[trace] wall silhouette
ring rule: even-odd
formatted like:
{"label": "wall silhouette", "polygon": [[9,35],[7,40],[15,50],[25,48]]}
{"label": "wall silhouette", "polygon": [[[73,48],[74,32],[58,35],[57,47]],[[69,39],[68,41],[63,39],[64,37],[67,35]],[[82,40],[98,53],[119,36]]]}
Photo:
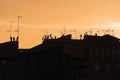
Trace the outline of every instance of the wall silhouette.
{"label": "wall silhouette", "polygon": [[12,41],[0,44],[0,80],[46,80],[50,79],[55,80],[79,80],[83,79],[90,80],[95,80],[99,79],[102,80],[107,79],[112,80],[116,80],[120,79],[119,75],[120,73],[120,62],[119,64],[120,58],[120,44],[119,39],[110,35],[98,36],[86,35],[85,34],[84,39],[79,39],[75,40],[71,39],[71,35],[66,35],[68,36],[63,36],[60,38],[45,39],[42,44],[41,44],[30,49],[18,49],[18,41]]}

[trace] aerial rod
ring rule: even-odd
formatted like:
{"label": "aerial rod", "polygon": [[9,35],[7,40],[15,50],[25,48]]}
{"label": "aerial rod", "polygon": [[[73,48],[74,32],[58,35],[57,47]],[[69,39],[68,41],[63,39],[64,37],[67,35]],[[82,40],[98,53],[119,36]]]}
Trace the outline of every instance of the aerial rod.
{"label": "aerial rod", "polygon": [[10,33],[9,34],[10,41],[12,41],[12,28],[11,30],[12,25],[12,21],[10,21],[10,26],[8,31],[6,31]]}
{"label": "aerial rod", "polygon": [[62,26],[65,28],[63,28],[64,34],[65,36],[66,32],[66,26]]}
{"label": "aerial rod", "polygon": [[20,27],[19,25],[20,19],[21,17],[22,19],[22,16],[18,16],[18,30],[17,28],[18,35],[18,41],[19,39],[19,35],[20,29],[19,31]]}
{"label": "aerial rod", "polygon": [[22,18],[22,16],[18,16],[18,24],[17,35],[18,47],[19,49],[19,39],[20,33],[19,35],[20,30],[18,29],[20,29],[19,22],[20,18]]}
{"label": "aerial rod", "polygon": [[10,21],[10,32],[9,30],[10,34],[10,38],[12,35],[12,28],[11,30],[12,25],[12,21]]}

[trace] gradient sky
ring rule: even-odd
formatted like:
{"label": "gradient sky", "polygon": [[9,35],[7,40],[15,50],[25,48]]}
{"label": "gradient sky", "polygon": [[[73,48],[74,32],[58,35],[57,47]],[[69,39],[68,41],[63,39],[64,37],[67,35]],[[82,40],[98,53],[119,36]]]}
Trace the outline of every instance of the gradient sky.
{"label": "gradient sky", "polygon": [[[119,29],[120,23],[120,0],[0,0],[0,36],[2,36],[0,41],[1,43],[9,40],[9,33],[5,31],[9,30],[10,25],[10,21],[14,21],[14,23],[12,23],[12,29],[13,31],[17,29],[17,16],[22,16],[24,17],[20,18],[20,48],[30,48],[40,43],[41,43],[41,38],[46,32],[58,35],[63,28],[63,26],[66,26],[66,29],[73,29],[79,30],[77,31],[81,33],[84,31],[88,30],[88,28],[90,29],[91,27],[95,29],[95,30],[102,29],[112,28],[115,32],[115,36],[120,37],[119,33],[120,27]],[[11,34],[15,36],[17,34],[14,32]]]}

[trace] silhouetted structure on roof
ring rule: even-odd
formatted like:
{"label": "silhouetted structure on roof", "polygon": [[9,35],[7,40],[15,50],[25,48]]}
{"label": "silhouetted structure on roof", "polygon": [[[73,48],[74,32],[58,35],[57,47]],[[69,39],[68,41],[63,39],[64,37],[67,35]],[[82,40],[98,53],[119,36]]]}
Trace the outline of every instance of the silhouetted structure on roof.
{"label": "silhouetted structure on roof", "polygon": [[[119,76],[120,72],[120,44],[119,39],[110,35],[96,36],[98,35],[92,36],[94,35],[86,35],[85,34],[84,39],[71,39],[71,35],[66,35],[68,36],[62,36],[59,38],[50,38],[44,39],[42,44],[36,46],[30,49],[22,49],[18,50],[17,47],[17,42],[9,42],[1,44],[0,45],[0,50],[5,54],[10,54],[12,50],[12,53],[16,53],[10,56],[7,55],[7,57],[0,54],[0,59],[2,64],[0,64],[0,79],[3,80],[46,80],[50,79],[55,80],[119,80],[120,78]],[[4,58],[3,60],[1,57],[2,55]]]}
{"label": "silhouetted structure on roof", "polygon": [[8,57],[17,56],[16,52],[17,54],[18,52],[18,41],[9,41],[11,42],[1,43],[0,46],[0,58],[3,57]]}
{"label": "silhouetted structure on roof", "polygon": [[98,41],[111,42],[115,42],[119,43],[119,39],[108,34],[103,36],[99,36],[95,35],[97,36],[91,35],[86,35],[84,36],[84,40],[87,40]]}
{"label": "silhouetted structure on roof", "polygon": [[[45,75],[50,76],[51,76],[52,79],[57,80],[77,80],[81,79],[90,80],[95,80],[99,79],[101,80],[105,79],[114,80],[120,79],[119,77],[120,71],[119,72],[120,66],[119,68],[120,52],[119,47],[120,49],[120,44],[119,39],[110,35],[99,36],[95,35],[96,36],[90,35],[85,35],[83,40],[75,40],[71,39],[71,35],[67,35],[69,36],[62,36],[61,38],[55,39],[49,39],[42,42],[44,43],[35,47],[31,48],[30,52],[31,54],[35,54],[36,53],[37,55],[35,59],[35,62],[39,61],[38,62],[37,64],[41,63],[41,64],[37,70],[42,71],[42,75],[43,77],[43,72],[47,72],[48,74]],[[45,70],[42,69],[45,68]],[[44,62],[45,60],[45,64]],[[42,68],[41,66],[42,64]],[[47,67],[48,66],[50,67]]]}

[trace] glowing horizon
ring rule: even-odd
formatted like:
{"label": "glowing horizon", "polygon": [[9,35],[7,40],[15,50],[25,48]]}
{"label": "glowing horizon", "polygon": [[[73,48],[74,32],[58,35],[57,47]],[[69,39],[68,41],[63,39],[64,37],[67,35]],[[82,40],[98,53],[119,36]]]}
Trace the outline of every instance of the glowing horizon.
{"label": "glowing horizon", "polygon": [[14,22],[12,26],[13,28],[13,35],[16,36],[14,30],[16,30],[17,26],[17,18],[18,16],[22,16],[24,17],[20,19],[20,48],[30,48],[36,45],[41,43],[41,38],[43,35],[45,30],[48,30],[49,33],[55,34],[59,36],[60,34],[60,32],[63,28],[65,25],[67,30],[71,29],[75,29],[74,28],[79,32],[79,31],[83,33],[83,32],[87,31],[92,28],[96,31],[96,30],[101,29],[113,29],[115,32],[115,36],[120,37],[120,32],[119,34],[120,26],[120,10],[119,12],[120,6],[120,1],[118,0],[44,0],[19,0],[1,0],[0,3],[0,31],[0,36],[2,36],[2,39],[1,37],[0,42],[8,41],[9,39],[9,33],[5,31],[9,30],[10,22],[10,21],[14,21],[15,23]]}
{"label": "glowing horizon", "polygon": [[[88,34],[90,34],[89,31],[90,30],[92,29],[93,33],[92,34],[93,36],[96,32],[97,34],[98,29],[100,31],[98,35],[102,35],[105,33],[101,31],[104,30],[106,30],[110,28],[110,29],[114,30],[115,34],[114,36],[118,37],[118,38],[120,37],[118,29],[119,31],[120,29],[117,28],[120,26],[119,24],[105,25],[94,25],[88,26],[72,25],[56,24],[52,24],[36,25],[27,25],[23,24],[21,25],[20,26],[20,48],[31,48],[39,44],[41,44],[42,40],[42,38],[45,34],[49,34],[47,35],[52,34],[53,36],[57,35],[55,36],[60,37],[61,33],[61,30],[63,33],[63,29],[65,25],[66,26],[66,32],[68,33],[69,33],[71,32],[67,32],[67,31],[71,30],[73,30],[71,31],[76,30],[77,34],[77,39],[79,39],[79,35],[81,34],[85,34],[83,33],[88,32]],[[9,32],[5,32],[10,29],[8,28],[10,27],[5,27],[7,28],[4,28],[3,32],[0,32],[6,34],[6,35],[2,40],[1,38],[0,43],[2,42],[9,41]],[[15,32],[14,31],[16,28],[18,26],[13,26],[15,29],[13,29],[12,35],[15,36],[17,36]],[[76,38],[74,33],[72,33],[74,39],[75,38]],[[6,25],[6,26],[10,26],[8,25],[10,24]],[[29,36],[29,40],[28,38]],[[49,28],[50,27],[52,28]]]}

